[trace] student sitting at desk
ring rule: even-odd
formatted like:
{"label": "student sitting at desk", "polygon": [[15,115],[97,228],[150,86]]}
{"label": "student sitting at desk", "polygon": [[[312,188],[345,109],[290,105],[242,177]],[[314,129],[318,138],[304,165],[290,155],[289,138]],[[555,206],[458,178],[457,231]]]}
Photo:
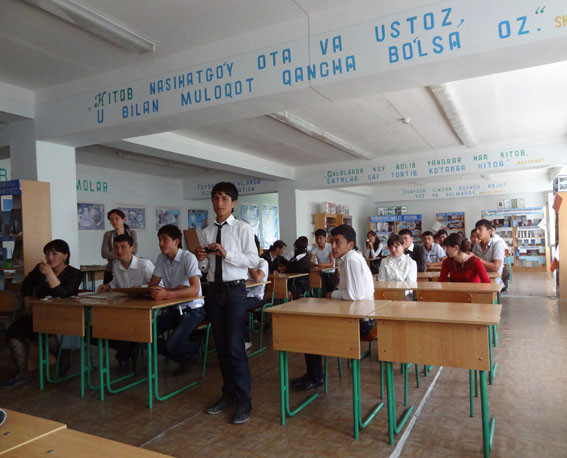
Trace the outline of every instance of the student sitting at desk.
{"label": "student sitting at desk", "polygon": [[427,263],[426,259],[427,257],[425,249],[422,245],[418,245],[414,243],[414,237],[412,231],[408,229],[402,229],[399,233],[403,240],[405,249],[404,253],[409,255],[416,263],[418,272],[425,272],[427,267]]}
{"label": "student sitting at desk", "polygon": [[[308,239],[304,236],[300,236],[294,243],[294,256],[290,261],[282,260],[282,263],[285,267],[287,273],[310,273],[310,258],[307,251],[308,243]],[[288,288],[294,300],[304,294],[309,288],[309,275],[295,278],[294,281],[288,282]]]}
{"label": "student sitting at desk", "polygon": [[[151,295],[154,300],[162,300],[187,297],[202,296],[200,280],[201,274],[196,257],[190,252],[180,248],[182,235],[178,227],[171,225],[165,225],[158,230],[159,247],[161,252],[157,259],[155,268],[149,284],[152,289]],[[203,299],[198,299],[167,308],[157,317],[157,332],[159,336],[166,331],[172,329],[173,331],[167,339],[158,338],[158,352],[181,364],[174,375],[181,375],[186,374],[198,357],[198,344],[190,340],[189,336],[204,318]],[[164,287],[158,286],[162,280]]]}
{"label": "student sitting at desk", "polygon": [[[313,267],[324,268],[334,267],[335,261],[332,251],[331,244],[326,242],[327,236],[325,229],[319,229],[315,231],[316,246],[315,244],[311,251],[311,263]],[[323,286],[324,292],[333,291],[335,288],[336,283],[335,270],[334,269],[326,271],[320,273]]]}
{"label": "student sitting at desk", "polygon": [[[7,330],[7,340],[17,371],[15,375],[0,384],[4,388],[20,385],[27,382],[29,377],[27,366],[28,349],[26,340],[34,340],[38,337],[33,331],[32,308],[30,302],[32,298],[59,297],[69,297],[77,294],[81,280],[81,271],[69,265],[70,251],[68,244],[60,239],[55,239],[45,245],[43,250],[46,261],[42,261],[27,275],[22,284],[21,291],[26,314],[12,323]],[[67,352],[63,352],[58,375],[63,375],[69,368],[69,356]],[[55,336],[49,336],[49,348],[52,354],[57,354],[59,344]]]}
{"label": "student sitting at desk", "polygon": [[426,257],[427,267],[436,267],[441,266],[442,262],[447,258],[447,255],[442,247],[436,243],[434,243],[434,234],[430,231],[424,231],[421,236],[426,253]]}
{"label": "student sitting at desk", "polygon": [[283,255],[287,246],[282,240],[278,240],[272,244],[267,251],[264,251],[260,257],[266,260],[268,264],[269,272],[270,273],[277,271],[283,258]]}
{"label": "student sitting at desk", "polygon": [[[343,224],[338,226],[331,231],[333,256],[337,259],[337,264],[339,271],[339,286],[337,290],[327,293],[326,298],[346,300],[374,300],[374,284],[372,275],[364,257],[356,249],[356,233],[351,226]],[[320,355],[305,354],[307,372],[304,376],[291,380],[291,388],[296,391],[306,391],[322,386],[324,382],[324,376],[322,366],[322,359]],[[361,323],[361,336],[368,334],[374,326],[374,321],[364,319]]]}
{"label": "student sitting at desk", "polygon": [[380,263],[380,256],[384,248],[384,244],[380,242],[380,241],[375,231],[369,231],[367,234],[366,253],[366,257],[371,260],[370,263],[370,269],[373,275],[378,274]]}
{"label": "student sitting at desk", "polygon": [[394,234],[389,237],[387,244],[391,254],[389,256],[382,260],[379,271],[378,278],[379,281],[404,281],[417,282],[417,264],[408,254],[404,254],[404,239],[399,235]]}
{"label": "student sitting at desk", "polygon": [[[473,252],[480,260],[484,266],[487,272],[498,272],[502,277],[506,247],[506,245],[500,237],[496,239],[492,237],[493,226],[490,220],[482,219],[476,222],[475,227],[479,242],[474,247]],[[497,278],[496,283],[502,283],[501,278]],[[505,288],[501,291],[505,291]]]}
{"label": "student sitting at desk", "polygon": [[439,281],[444,282],[448,281],[459,282],[490,283],[490,280],[480,259],[469,251],[471,251],[470,242],[457,233],[453,233],[447,237],[444,241],[448,258],[443,262],[439,279]]}
{"label": "student sitting at desk", "polygon": [[[155,268],[153,264],[150,260],[138,258],[134,254],[134,240],[127,232],[114,237],[114,253],[119,260],[113,264],[113,275],[110,283],[100,285],[98,289],[98,293],[110,291],[113,288],[126,288],[143,286],[148,285],[151,279]],[[119,371],[126,374],[130,369],[130,358],[132,361],[132,367],[135,372],[138,346],[136,343],[132,342],[117,340],[110,340],[110,346],[117,350],[116,357],[119,362]]]}

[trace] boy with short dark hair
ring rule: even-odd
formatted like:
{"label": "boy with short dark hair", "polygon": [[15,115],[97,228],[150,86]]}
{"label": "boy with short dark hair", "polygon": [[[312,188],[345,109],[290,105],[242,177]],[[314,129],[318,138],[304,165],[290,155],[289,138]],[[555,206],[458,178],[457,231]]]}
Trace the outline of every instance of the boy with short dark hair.
{"label": "boy with short dark hair", "polygon": [[[323,229],[316,229],[315,234],[316,246],[315,244],[311,251],[311,265],[318,268],[325,268],[334,267],[335,261],[332,250],[331,244],[327,242],[327,232]],[[335,273],[335,269],[331,269],[320,273],[325,294],[334,290],[336,282]]]}
{"label": "boy with short dark hair", "polygon": [[416,263],[418,272],[425,272],[427,267],[427,257],[425,249],[422,245],[418,245],[414,244],[414,237],[412,231],[408,229],[402,229],[398,234],[403,238],[404,244],[404,254],[408,254]]}
{"label": "boy with short dark hair", "polygon": [[[370,270],[364,258],[356,249],[356,233],[351,226],[343,224],[336,227],[331,231],[333,256],[337,261],[339,272],[339,286],[337,290],[327,293],[326,298],[348,300],[374,300],[374,281]],[[297,391],[306,391],[322,386],[324,382],[324,375],[322,367],[322,360],[320,355],[305,354],[307,370],[305,375],[291,381],[291,388]],[[369,333],[374,326],[374,321],[364,319],[361,323],[361,337]]]}
{"label": "boy with short dark hair", "polygon": [[[479,257],[487,272],[497,272],[502,275],[502,271],[504,266],[504,262],[506,246],[501,238],[495,239],[492,238],[493,225],[488,219],[482,219],[476,222],[475,227],[478,239],[478,243],[473,248],[473,253],[478,257]],[[497,278],[496,283],[502,283],[501,278]]]}
{"label": "boy with short dark hair", "polygon": [[434,234],[430,231],[426,231],[422,233],[421,237],[426,253],[426,257],[427,267],[434,267],[441,266],[443,260],[447,258],[447,256],[443,248],[436,243],[434,243]]}
{"label": "boy with short dark hair", "polygon": [[[109,291],[113,288],[126,288],[149,285],[155,268],[151,260],[139,258],[134,255],[135,245],[133,238],[127,233],[115,236],[113,242],[113,253],[119,258],[113,263],[112,270],[112,282],[98,286],[98,293]],[[135,372],[137,357],[138,345],[134,342],[115,340],[110,340],[110,346],[117,350],[116,357],[119,362],[119,370],[122,374],[127,373],[130,369],[130,359],[132,362],[132,367]]]}
{"label": "boy with short dark hair", "polygon": [[[165,225],[158,230],[159,247],[161,252],[156,261],[156,266],[149,284],[152,298],[158,300],[202,296],[200,280],[201,275],[196,258],[191,252],[182,249],[181,232],[178,227],[171,225]],[[204,318],[203,299],[197,299],[168,309],[160,314],[157,319],[157,330],[159,335],[168,330],[173,329],[167,340],[158,339],[158,352],[181,364],[174,375],[184,375],[198,358],[198,344],[190,340],[189,336]],[[163,281],[163,287],[158,285]]]}
{"label": "boy with short dark hair", "polygon": [[235,425],[249,421],[251,408],[250,389],[250,374],[244,344],[248,312],[247,308],[245,283],[249,268],[255,268],[260,261],[254,242],[254,232],[251,226],[243,221],[236,220],[232,214],[238,198],[238,191],[234,184],[227,182],[220,182],[215,185],[211,193],[213,208],[216,215],[215,224],[209,226],[200,233],[200,245],[196,251],[201,269],[208,272],[207,277],[210,284],[207,294],[207,313],[211,320],[216,350],[223,379],[222,398],[207,409],[207,413],[214,415],[220,413],[233,404],[238,405],[232,421]]}

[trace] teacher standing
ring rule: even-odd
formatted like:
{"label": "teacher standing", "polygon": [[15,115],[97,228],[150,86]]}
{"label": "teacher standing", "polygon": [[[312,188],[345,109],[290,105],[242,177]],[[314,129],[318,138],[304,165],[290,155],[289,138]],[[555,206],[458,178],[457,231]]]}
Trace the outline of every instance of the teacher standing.
{"label": "teacher standing", "polygon": [[114,229],[106,232],[105,231],[101,248],[101,256],[108,261],[105,269],[103,283],[106,284],[111,282],[113,277],[112,268],[114,261],[118,259],[113,250],[115,237],[126,233],[134,240],[134,247],[133,254],[137,253],[138,246],[137,241],[136,232],[130,229],[126,222],[126,214],[121,209],[112,209],[107,213],[107,217]]}

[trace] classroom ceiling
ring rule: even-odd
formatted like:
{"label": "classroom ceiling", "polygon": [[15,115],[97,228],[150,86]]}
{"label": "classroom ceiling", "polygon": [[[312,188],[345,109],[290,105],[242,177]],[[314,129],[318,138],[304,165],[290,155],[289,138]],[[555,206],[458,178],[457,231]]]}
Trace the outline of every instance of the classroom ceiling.
{"label": "classroom ceiling", "polygon": [[[34,6],[23,0],[2,0],[0,20],[0,82],[31,90],[37,90],[140,63],[145,63],[189,49],[217,42],[224,39],[284,23],[306,23],[308,14],[323,14],[328,10],[346,5],[343,0],[250,0],[245,3],[231,3],[230,9],[224,0],[165,0],[158,2],[150,0],[79,0],[81,4],[115,20],[156,43],[156,52],[148,54],[138,54],[126,51]],[[567,61],[460,81],[446,81],[475,145],[495,145],[512,146],[543,141],[567,140]],[[291,115],[300,118],[374,158],[423,155],[441,150],[466,150],[428,86],[338,101],[325,101],[289,111]],[[202,141],[240,151],[295,167],[307,165],[360,159],[352,154],[314,138],[268,116],[260,116],[185,128],[174,132]],[[118,166],[124,160],[108,148],[96,147],[78,150],[77,160],[94,165]],[[188,157],[180,168],[164,163],[139,167],[158,175],[171,176],[199,175],[204,169],[192,166]],[[423,0],[403,1],[406,8],[430,2]],[[130,157],[131,161],[149,162],[143,155]],[[0,122],[15,120],[8,116],[0,117]]]}

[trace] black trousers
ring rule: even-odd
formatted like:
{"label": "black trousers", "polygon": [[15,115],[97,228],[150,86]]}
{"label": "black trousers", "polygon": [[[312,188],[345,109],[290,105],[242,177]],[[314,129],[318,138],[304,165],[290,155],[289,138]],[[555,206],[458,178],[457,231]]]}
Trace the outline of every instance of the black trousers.
{"label": "black trousers", "polygon": [[248,313],[245,284],[233,287],[224,284],[220,286],[213,284],[208,289],[206,308],[207,306],[207,315],[211,321],[217,355],[219,359],[223,382],[222,392],[225,396],[234,398],[238,405],[247,405],[251,404],[250,391],[251,387],[248,360],[245,350],[244,343]]}

